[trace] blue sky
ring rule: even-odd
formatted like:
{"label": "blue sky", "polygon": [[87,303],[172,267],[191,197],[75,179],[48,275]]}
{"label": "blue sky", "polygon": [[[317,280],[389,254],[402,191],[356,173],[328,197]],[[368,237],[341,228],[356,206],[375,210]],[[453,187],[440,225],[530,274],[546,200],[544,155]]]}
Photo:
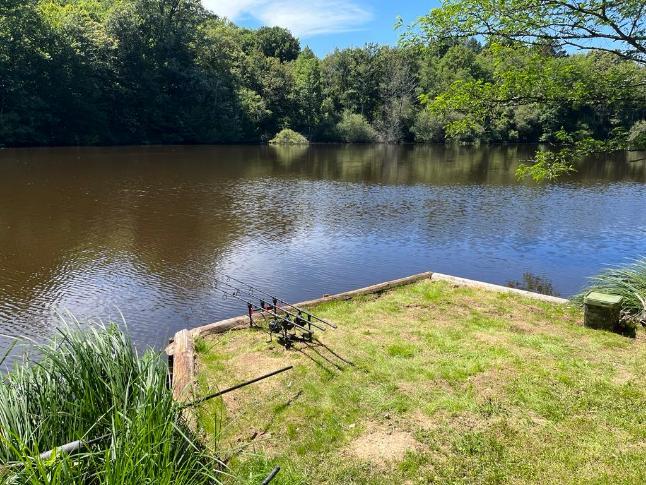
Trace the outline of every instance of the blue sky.
{"label": "blue sky", "polygon": [[408,24],[439,4],[439,0],[344,0],[203,0],[204,5],[213,12],[227,17],[239,25],[254,28],[263,25],[279,25],[290,29],[301,41],[302,46],[309,46],[320,56],[327,54],[336,47],[361,46],[368,42],[395,44],[400,34],[392,29],[398,15]]}

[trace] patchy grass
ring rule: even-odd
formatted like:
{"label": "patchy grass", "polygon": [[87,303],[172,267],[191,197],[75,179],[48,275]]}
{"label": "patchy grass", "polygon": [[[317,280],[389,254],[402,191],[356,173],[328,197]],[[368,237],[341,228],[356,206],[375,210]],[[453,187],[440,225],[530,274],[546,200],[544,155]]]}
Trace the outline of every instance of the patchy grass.
{"label": "patchy grass", "polygon": [[283,468],[274,483],[406,483],[451,482],[642,483],[646,482],[646,347],[643,333],[634,339],[582,327],[579,309],[536,301],[519,296],[453,286],[447,283],[425,281],[375,296],[321,305],[315,312],[339,324],[339,329],[317,333],[322,344],[286,351],[261,330],[247,329],[207,338],[198,357],[200,388],[205,394],[291,363],[292,371],[224,396],[224,400],[208,402],[199,409],[199,419],[206,436],[217,436],[220,456],[227,457],[237,483],[259,483],[276,464]]}

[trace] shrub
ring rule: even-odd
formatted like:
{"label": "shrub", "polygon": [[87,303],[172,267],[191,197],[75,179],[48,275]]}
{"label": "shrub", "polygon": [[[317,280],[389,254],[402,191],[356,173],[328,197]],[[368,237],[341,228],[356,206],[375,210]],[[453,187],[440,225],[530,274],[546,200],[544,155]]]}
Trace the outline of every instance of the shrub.
{"label": "shrub", "polygon": [[443,142],[445,138],[445,134],[442,120],[436,115],[429,110],[425,109],[417,114],[416,118],[411,130],[415,137],[415,141],[420,143]]}
{"label": "shrub", "polygon": [[270,144],[283,145],[300,145],[309,144],[309,142],[304,136],[297,132],[291,129],[285,128],[278,133],[273,139],[269,141]]}
{"label": "shrub", "polygon": [[195,352],[199,354],[204,353],[208,351],[208,346],[206,340],[202,337],[196,337],[193,343]]}
{"label": "shrub", "polygon": [[350,143],[365,143],[374,142],[377,138],[377,133],[363,115],[345,111],[343,114],[341,119],[337,125],[337,133],[341,140]]}
{"label": "shrub", "polygon": [[642,120],[637,122],[633,125],[629,131],[627,139],[628,145],[630,149],[639,150],[646,150],[646,120]]}
{"label": "shrub", "polygon": [[[414,126],[410,129],[415,135],[415,140],[421,142],[440,142],[449,141],[461,144],[477,144],[485,139],[485,130],[483,126],[477,123],[473,123],[468,120],[461,114],[453,112],[439,114],[428,110],[423,110],[418,114]],[[453,125],[453,131],[446,129]],[[455,129],[458,125],[460,129]]]}

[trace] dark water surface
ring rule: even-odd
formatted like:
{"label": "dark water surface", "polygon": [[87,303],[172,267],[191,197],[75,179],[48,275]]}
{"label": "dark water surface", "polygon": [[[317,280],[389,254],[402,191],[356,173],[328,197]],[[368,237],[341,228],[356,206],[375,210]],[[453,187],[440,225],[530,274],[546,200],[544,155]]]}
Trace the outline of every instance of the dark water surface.
{"label": "dark water surface", "polygon": [[527,159],[533,148],[525,146],[458,148],[438,146],[317,146],[289,149],[259,146],[229,146],[221,147],[147,147],[0,150],[0,334],[39,337],[49,334],[57,323],[56,312],[69,310],[79,318],[117,319],[121,310],[137,343],[161,345],[177,330],[245,312],[238,302],[221,300],[211,289],[213,278],[225,272],[254,281],[293,301],[301,300],[429,270],[504,284],[529,272],[547,279],[559,294],[572,295],[605,264],[616,264],[646,254],[646,163],[629,161],[628,154],[588,164],[566,182],[541,186],[518,183],[513,176],[518,159]]}

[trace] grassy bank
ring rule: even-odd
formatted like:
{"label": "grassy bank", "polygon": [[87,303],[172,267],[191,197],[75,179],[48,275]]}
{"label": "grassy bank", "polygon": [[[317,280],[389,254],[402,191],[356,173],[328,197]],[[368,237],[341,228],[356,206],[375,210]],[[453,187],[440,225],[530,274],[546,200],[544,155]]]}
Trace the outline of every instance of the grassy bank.
{"label": "grassy bank", "polygon": [[454,287],[447,283],[425,281],[375,296],[321,305],[315,312],[338,323],[339,329],[318,334],[322,344],[286,351],[275,342],[269,345],[267,333],[251,329],[234,331],[198,342],[198,377],[202,392],[227,386],[291,363],[292,371],[201,405],[198,416],[207,436],[218,436],[218,448],[242,483],[257,483],[277,464],[283,468],[275,483],[383,483],[476,482],[571,482],[643,483],[646,479],[643,464],[646,460],[646,346],[643,332],[634,339],[581,327],[582,315],[577,308],[541,302],[514,295]]}
{"label": "grassy bank", "polygon": [[[37,360],[26,359],[16,365],[14,370],[0,380],[0,483],[33,484],[144,484],[189,484],[212,483],[219,478],[218,465],[191,437],[169,389],[167,364],[158,353],[150,351],[140,357],[128,338],[116,326],[107,328],[98,327],[85,331],[65,329],[56,340],[31,350]],[[40,454],[78,440],[88,443],[72,454],[57,452],[45,457]]]}

